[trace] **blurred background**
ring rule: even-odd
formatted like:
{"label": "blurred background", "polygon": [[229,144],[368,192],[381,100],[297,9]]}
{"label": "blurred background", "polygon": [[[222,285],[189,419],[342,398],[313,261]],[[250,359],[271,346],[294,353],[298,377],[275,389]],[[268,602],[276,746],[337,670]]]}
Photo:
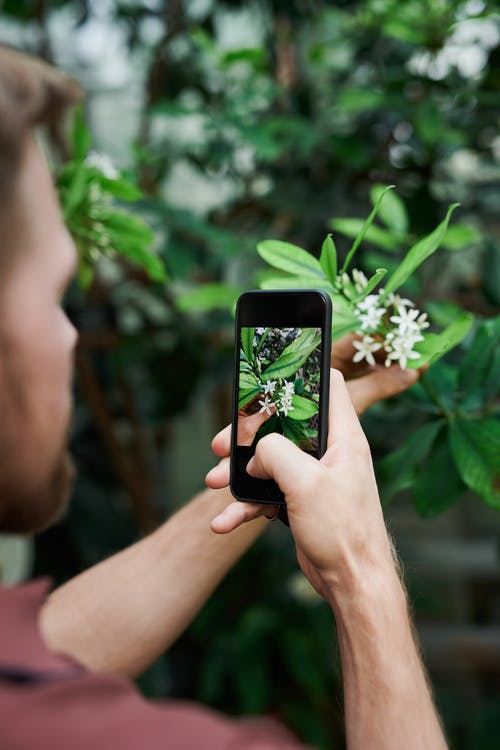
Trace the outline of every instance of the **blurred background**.
{"label": "blurred background", "polygon": [[[99,259],[91,286],[72,288],[67,307],[80,329],[72,446],[79,472],[71,510],[62,522],[33,542],[14,538],[0,540],[0,567],[5,581],[46,574],[59,583],[146,533],[202,488],[204,474],[211,465],[210,438],[230,417],[232,305],[239,291],[257,286],[267,272],[255,251],[256,242],[267,237],[287,239],[318,255],[326,233],[332,230],[341,256],[370,208],[370,188],[375,184],[394,184],[407,209],[406,227],[379,224],[360,251],[356,264],[368,274],[381,265],[392,269],[414,238],[433,230],[452,201],[461,203],[441,249],[403,289],[442,327],[465,309],[475,313],[475,326],[461,347],[430,369],[427,391],[419,388],[372,409],[363,421],[374,452],[388,522],[401,556],[424,653],[451,745],[460,750],[497,750],[500,745],[500,507],[498,480],[500,249],[500,11],[498,5],[477,0],[372,0],[333,2],[318,0],[5,0],[0,3],[0,40],[46,58],[79,79],[87,93],[84,109],[94,148],[139,186],[144,196],[130,208],[154,229],[155,248],[167,267],[167,283],[152,282],[143,271],[112,256]],[[194,698],[230,714],[269,713],[282,719],[305,741],[318,748],[344,747],[339,668],[329,610],[304,584],[287,529],[275,523],[223,583],[183,637],[139,681],[148,696]],[[481,427],[469,448],[477,469],[490,479],[490,492],[455,465],[443,435],[426,454],[412,441],[415,431],[440,414],[449,422],[465,412]]]}

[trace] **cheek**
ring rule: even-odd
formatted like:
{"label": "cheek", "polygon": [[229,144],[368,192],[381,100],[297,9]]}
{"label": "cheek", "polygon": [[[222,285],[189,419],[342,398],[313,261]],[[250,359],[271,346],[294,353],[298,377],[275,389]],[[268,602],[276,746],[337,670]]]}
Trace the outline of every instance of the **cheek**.
{"label": "cheek", "polygon": [[61,387],[69,386],[71,381],[73,357],[76,340],[76,332],[61,308],[54,308],[47,325],[39,332],[43,342],[38,351],[41,365],[47,374],[47,387],[52,382]]}
{"label": "cheek", "polygon": [[7,353],[7,368],[13,380],[12,385],[16,390],[29,414],[31,420],[41,426],[51,413],[48,422],[53,428],[68,409],[72,372],[73,352],[76,339],[75,331],[61,309],[53,304],[25,309],[26,314],[17,320],[9,337],[9,345]]}

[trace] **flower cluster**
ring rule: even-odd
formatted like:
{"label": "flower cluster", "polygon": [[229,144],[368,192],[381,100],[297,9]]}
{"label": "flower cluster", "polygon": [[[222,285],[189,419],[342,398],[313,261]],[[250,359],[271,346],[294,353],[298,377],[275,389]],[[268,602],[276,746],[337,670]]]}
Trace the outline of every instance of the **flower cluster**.
{"label": "flower cluster", "polygon": [[353,269],[352,276],[352,280],[345,271],[337,276],[335,287],[342,292],[347,299],[353,300],[360,295],[368,284],[368,280],[363,272],[358,269]]}
{"label": "flower cluster", "polygon": [[[359,328],[355,331],[361,339],[354,341],[355,353],[353,357],[354,362],[365,360],[371,365],[375,365],[374,353],[381,350],[385,353],[385,363],[387,367],[396,362],[405,370],[409,360],[418,359],[420,355],[414,348],[417,343],[423,341],[422,331],[430,326],[426,315],[416,308],[412,301],[393,293],[386,295],[383,288],[377,294],[369,294],[362,300],[354,304],[354,310],[359,322]],[[339,278],[344,294],[354,302],[354,293],[362,294],[367,282],[366,278],[361,272],[354,270],[352,280]]]}
{"label": "flower cluster", "polygon": [[106,154],[91,150],[85,158],[85,164],[96,169],[105,177],[112,180],[119,178],[119,173],[110,157]]}
{"label": "flower cluster", "polygon": [[282,414],[286,417],[290,411],[294,409],[292,402],[293,396],[295,392],[295,384],[283,378],[279,378],[279,380],[269,380],[262,384],[264,396],[264,398],[258,402],[261,407],[259,411],[261,413],[265,412],[269,415],[275,413]]}

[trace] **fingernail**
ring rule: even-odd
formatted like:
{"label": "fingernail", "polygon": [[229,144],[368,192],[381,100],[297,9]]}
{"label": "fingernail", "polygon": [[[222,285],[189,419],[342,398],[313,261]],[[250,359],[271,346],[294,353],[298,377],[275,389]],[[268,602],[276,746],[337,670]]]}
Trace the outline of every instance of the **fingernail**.
{"label": "fingernail", "polygon": [[253,457],[252,457],[248,463],[246,467],[246,472],[251,475],[251,471],[255,461]]}
{"label": "fingernail", "polygon": [[418,378],[418,372],[415,370],[410,369],[406,369],[401,371],[401,379],[406,383],[411,383],[415,382]]}

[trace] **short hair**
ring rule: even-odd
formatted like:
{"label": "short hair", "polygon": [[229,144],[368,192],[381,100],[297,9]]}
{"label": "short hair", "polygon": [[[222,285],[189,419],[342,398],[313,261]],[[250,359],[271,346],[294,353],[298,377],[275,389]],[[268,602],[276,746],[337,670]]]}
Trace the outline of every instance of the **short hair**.
{"label": "short hair", "polygon": [[[12,209],[11,200],[15,191],[16,180],[29,132],[40,126],[56,126],[67,109],[83,98],[83,92],[79,84],[66,74],[43,61],[32,56],[18,51],[4,44],[0,44],[0,223],[4,228],[8,219],[7,213]],[[0,262],[5,250],[0,246]]]}

